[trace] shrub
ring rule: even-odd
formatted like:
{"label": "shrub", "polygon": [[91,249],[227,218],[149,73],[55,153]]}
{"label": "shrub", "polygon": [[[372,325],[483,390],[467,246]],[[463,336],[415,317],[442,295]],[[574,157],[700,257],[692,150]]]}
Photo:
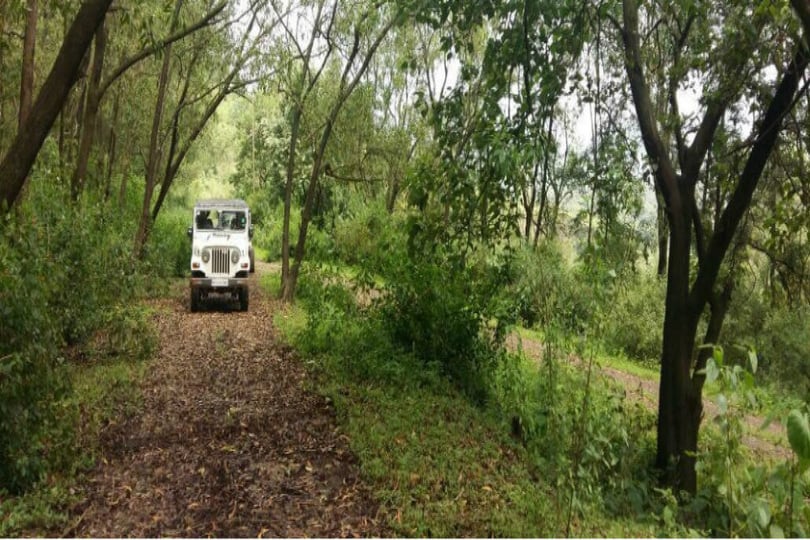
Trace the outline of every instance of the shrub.
{"label": "shrub", "polygon": [[114,323],[109,333],[117,349],[133,351],[132,344],[123,344],[122,334],[136,328],[141,331],[147,322],[144,316],[123,316],[121,311],[140,291],[139,266],[131,259],[134,214],[114,207],[89,194],[79,203],[71,203],[67,190],[60,184],[34,177],[24,204],[1,218],[0,229],[0,487],[15,492],[23,491],[49,471],[58,469],[74,459],[75,443],[73,434],[77,411],[58,405],[71,388],[63,377],[61,352],[65,345],[82,345],[104,325]]}
{"label": "shrub", "polygon": [[[267,250],[269,261],[281,260],[283,221],[283,205],[277,205],[273,210],[266,213],[263,217],[261,224],[257,224],[253,242],[257,246]],[[331,258],[334,250],[332,238],[327,232],[318,228],[314,223],[309,223],[306,247],[306,259],[312,261],[322,261]],[[298,240],[300,220],[300,208],[293,208],[290,227],[290,257],[292,258]]]}
{"label": "shrub", "polygon": [[543,242],[537,249],[523,247],[517,251],[514,265],[512,282],[507,291],[525,324],[530,327],[537,326],[542,327],[557,326],[572,332],[579,332],[588,324],[590,316],[588,286],[578,279],[573,269],[565,260],[559,246],[555,242]]}
{"label": "shrub", "polygon": [[362,265],[366,270],[384,275],[388,274],[391,270],[390,266],[403,258],[406,245],[403,225],[400,218],[390,215],[380,201],[360,207],[354,214],[336,219],[334,234],[334,254],[340,261],[352,265]]}
{"label": "shrub", "polygon": [[504,262],[482,259],[476,267],[451,256],[444,256],[439,252],[428,258],[406,259],[392,266],[393,275],[382,296],[381,315],[395,343],[427,363],[436,363],[477,402],[485,400],[488,394],[488,380],[501,352],[507,328],[513,321],[513,315],[500,294],[505,279]]}
{"label": "shrub", "polygon": [[159,215],[157,220],[154,224],[146,248],[146,260],[148,271],[156,276],[167,277],[183,277],[188,275],[191,247],[187,234],[187,229],[191,223],[191,209],[177,208],[175,209],[164,209]]}
{"label": "shrub", "polygon": [[610,312],[610,316],[605,319],[605,339],[609,346],[624,352],[630,358],[642,361],[655,360],[660,356],[663,336],[665,281],[654,276],[639,275],[631,278],[629,282],[620,287],[615,296]]}
{"label": "shrub", "polygon": [[810,394],[810,325],[810,307],[804,306],[797,309],[783,308],[769,312],[761,331],[756,339],[758,353],[762,360],[761,364],[765,372],[766,377],[774,379],[784,386],[793,390],[806,399]]}

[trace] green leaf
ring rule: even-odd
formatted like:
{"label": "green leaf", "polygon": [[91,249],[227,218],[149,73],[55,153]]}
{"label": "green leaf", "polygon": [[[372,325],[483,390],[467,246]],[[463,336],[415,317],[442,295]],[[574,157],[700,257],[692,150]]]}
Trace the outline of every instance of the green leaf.
{"label": "green leaf", "polygon": [[728,401],[726,395],[721,393],[717,397],[717,403],[720,415],[726,415],[728,411]]}
{"label": "green leaf", "polygon": [[712,357],[716,363],[718,367],[722,367],[724,363],[724,355],[722,347],[716,346],[713,349]]}
{"label": "green leaf", "polygon": [[810,460],[810,427],[807,416],[798,410],[795,409],[790,411],[787,422],[787,429],[788,439],[793,450],[800,459],[804,461]]}
{"label": "green leaf", "polygon": [[766,530],[771,520],[770,510],[767,504],[761,500],[756,500],[751,510],[751,516],[758,527],[762,531]]}
{"label": "green leaf", "polygon": [[751,374],[756,374],[758,366],[758,360],[756,352],[752,350],[748,350],[748,358],[751,369]]}
{"label": "green leaf", "polygon": [[711,383],[718,379],[719,374],[719,370],[718,365],[715,361],[714,358],[710,358],[707,362],[705,370],[706,378],[706,383]]}
{"label": "green leaf", "polygon": [[779,526],[774,524],[772,524],[769,529],[769,534],[771,538],[785,538],[785,534],[783,529]]}

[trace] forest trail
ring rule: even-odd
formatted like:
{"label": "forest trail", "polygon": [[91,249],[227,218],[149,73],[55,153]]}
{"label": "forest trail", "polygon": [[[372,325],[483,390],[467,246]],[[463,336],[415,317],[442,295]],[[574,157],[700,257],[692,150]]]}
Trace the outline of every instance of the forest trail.
{"label": "forest trail", "polygon": [[[764,417],[748,414],[745,417],[748,434],[743,437],[743,444],[752,450],[758,456],[782,460],[790,457],[784,426],[776,420],[772,421],[764,431],[760,429],[765,421]],[[659,385],[658,380],[652,380],[608,366],[597,366],[598,372],[620,384],[624,389],[628,399],[641,403],[651,411],[656,412],[658,401]],[[543,344],[537,340],[512,334],[507,338],[507,346],[511,351],[521,348],[526,355],[538,362],[542,362],[543,352]],[[717,416],[719,412],[717,405],[704,394],[704,424]],[[567,360],[578,365],[584,365],[581,360],[570,355]],[[767,436],[763,436],[763,431],[767,432]],[[772,442],[779,440],[779,444]]]}
{"label": "forest trail", "polygon": [[80,489],[85,500],[76,506],[66,536],[115,537],[189,536],[194,537],[280,536],[285,537],[386,536],[374,502],[360,478],[358,464],[336,424],[334,411],[325,399],[307,389],[307,375],[300,360],[276,339],[271,316],[277,304],[261,292],[257,278],[269,268],[260,264],[251,280],[249,312],[238,312],[238,304],[213,303],[202,313],[190,313],[186,281],[178,284],[173,296],[154,302],[161,344],[143,383],[143,403],[138,415],[117,420],[104,429],[101,444],[103,457]]}

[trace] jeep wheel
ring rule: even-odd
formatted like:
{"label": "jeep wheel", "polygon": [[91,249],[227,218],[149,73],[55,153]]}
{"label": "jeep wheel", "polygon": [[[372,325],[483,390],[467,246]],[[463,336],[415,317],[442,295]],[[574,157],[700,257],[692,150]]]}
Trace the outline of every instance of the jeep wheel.
{"label": "jeep wheel", "polygon": [[249,299],[249,292],[248,288],[244,288],[239,290],[239,297],[240,307],[241,311],[248,311]]}
{"label": "jeep wheel", "polygon": [[201,298],[200,290],[195,288],[191,288],[190,296],[191,312],[197,312],[200,310]]}
{"label": "jeep wheel", "polygon": [[249,251],[250,267],[249,272],[254,274],[255,270],[255,260],[254,251],[252,247],[251,247]]}

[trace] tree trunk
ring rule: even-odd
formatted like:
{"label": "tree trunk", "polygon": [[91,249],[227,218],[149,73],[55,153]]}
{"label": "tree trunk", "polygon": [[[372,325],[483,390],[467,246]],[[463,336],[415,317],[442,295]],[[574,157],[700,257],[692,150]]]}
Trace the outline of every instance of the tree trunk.
{"label": "tree trunk", "polygon": [[73,200],[77,200],[83,190],[84,182],[88,166],[90,154],[95,137],[97,120],[101,97],[99,93],[99,86],[101,79],[106,48],[106,30],[103,23],[96,32],[91,74],[86,86],[87,98],[83,113],[82,128],[77,158],[77,162],[71,182],[71,195]]}
{"label": "tree trunk", "polygon": [[665,203],[661,194],[658,181],[654,186],[656,199],[657,215],[658,254],[657,270],[657,274],[661,279],[666,275],[667,265],[668,240],[669,236]]}
{"label": "tree trunk", "polygon": [[120,91],[116,93],[113,108],[111,125],[109,131],[105,180],[104,199],[106,202],[109,198],[111,193],[111,185],[116,155],[117,133],[117,125],[119,120],[120,102]]}
{"label": "tree trunk", "polygon": [[[171,44],[168,44],[163,53],[164,57],[158,83],[158,90],[150,137],[150,142],[145,180],[145,188],[141,215],[135,238],[134,254],[137,259],[143,259],[145,245],[151,226],[151,202],[156,180],[158,164],[160,159],[159,136],[165,104],[171,61]],[[177,0],[174,9],[171,25],[172,31],[175,30],[183,0]]]}
{"label": "tree trunk", "polygon": [[20,102],[18,120],[18,129],[21,129],[28,117],[31,111],[33,99],[35,56],[37,25],[38,16],[37,11],[37,0],[28,0],[27,5],[27,9],[26,24],[23,43],[22,67],[20,91]]}
{"label": "tree trunk", "polygon": [[694,420],[693,409],[700,404],[700,395],[694,395],[690,377],[693,347],[697,328],[697,318],[692,314],[689,304],[691,229],[692,224],[689,206],[682,195],[669,212],[670,232],[670,250],[665,312],[658,415],[656,466],[664,475],[666,484],[675,488],[677,493],[682,490],[694,494],[696,490],[695,453],[697,449],[697,435],[699,426]]}
{"label": "tree trunk", "polygon": [[553,106],[549,118],[546,136],[543,160],[543,173],[541,187],[541,197],[534,234],[533,246],[537,248],[542,227],[543,217],[545,213],[548,199],[549,180],[550,168],[553,165],[550,163],[551,153],[551,139],[553,131]]}
{"label": "tree trunk", "polygon": [[288,152],[287,176],[285,184],[284,209],[282,235],[282,265],[280,298],[286,302],[292,302],[294,295],[295,284],[297,280],[292,278],[290,266],[290,230],[292,197],[294,184],[295,154],[300,126],[301,106],[297,103],[293,105],[290,141]]}
{"label": "tree trunk", "polygon": [[19,130],[13,142],[0,163],[0,204],[6,203],[6,211],[13,206],[47,136],[66,100],[71,88],[75,82],[82,60],[98,27],[102,22],[110,5],[113,0],[85,0],[66,35],[52,68],[38,95],[30,114]]}
{"label": "tree trunk", "polygon": [[328,118],[322,134],[312,167],[304,204],[301,215],[301,220],[293,264],[290,269],[289,279],[283,292],[283,300],[289,303],[293,300],[301,265],[305,254],[305,246],[308,227],[311,220],[321,169],[323,158],[332,130],[334,121],[339,109],[333,109],[333,114]]}

